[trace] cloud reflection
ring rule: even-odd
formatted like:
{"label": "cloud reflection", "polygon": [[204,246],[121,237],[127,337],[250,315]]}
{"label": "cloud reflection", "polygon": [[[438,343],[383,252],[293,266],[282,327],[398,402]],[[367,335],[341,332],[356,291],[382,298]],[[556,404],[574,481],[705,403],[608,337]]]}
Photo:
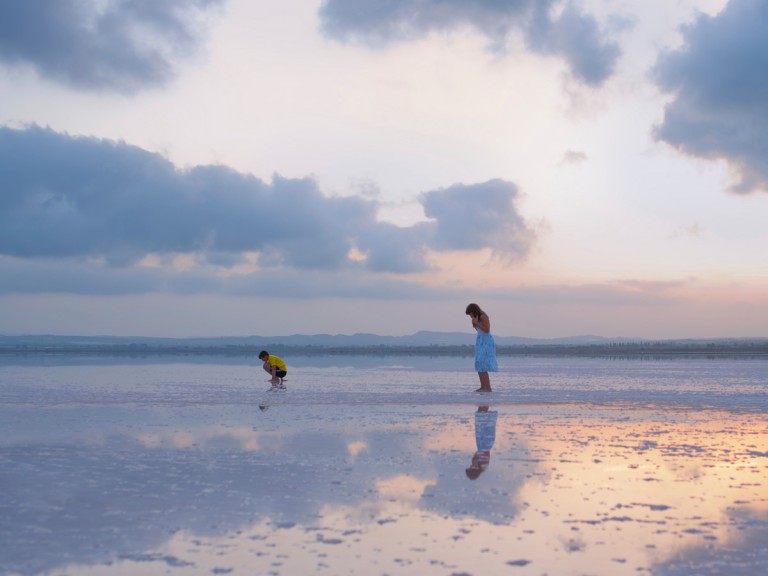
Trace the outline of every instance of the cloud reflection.
{"label": "cloud reflection", "polygon": [[[768,491],[763,480],[767,465],[766,425],[762,415],[653,409],[592,408],[585,405],[536,406],[507,404],[487,410],[473,406],[322,407],[283,406],[264,412],[215,407],[193,413],[180,409],[137,408],[131,421],[116,416],[105,439],[63,441],[56,434],[68,427],[76,411],[51,411],[50,437],[25,441],[24,420],[3,445],[0,546],[6,574],[32,575],[56,570],[77,573],[119,574],[151,568],[174,574],[226,573],[265,565],[282,574],[354,569],[407,574],[480,571],[494,573],[511,566],[528,566],[540,572],[561,573],[563,569],[601,574],[635,574],[639,569],[661,574],[708,574],[723,560],[758,570],[766,566],[764,542],[768,517]],[[463,473],[478,444],[475,416],[497,411],[492,464],[473,482]],[[103,408],[94,426],[102,426],[109,409]]]}

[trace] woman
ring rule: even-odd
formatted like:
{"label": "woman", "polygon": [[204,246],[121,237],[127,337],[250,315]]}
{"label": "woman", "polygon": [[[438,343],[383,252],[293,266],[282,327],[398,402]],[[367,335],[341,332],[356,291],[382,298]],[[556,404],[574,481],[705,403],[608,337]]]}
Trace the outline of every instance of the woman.
{"label": "woman", "polygon": [[475,348],[475,369],[478,373],[481,386],[475,392],[491,392],[492,390],[488,372],[497,372],[498,368],[496,356],[496,347],[494,339],[490,332],[490,321],[488,316],[476,303],[470,303],[466,309],[466,314],[471,317],[472,325],[476,330],[477,334]]}

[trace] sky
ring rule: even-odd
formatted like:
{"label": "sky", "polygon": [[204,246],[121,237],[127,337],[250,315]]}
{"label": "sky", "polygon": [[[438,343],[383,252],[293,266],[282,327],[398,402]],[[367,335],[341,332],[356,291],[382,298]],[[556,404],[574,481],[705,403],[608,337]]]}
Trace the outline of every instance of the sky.
{"label": "sky", "polygon": [[285,0],[0,0],[0,333],[150,336],[211,336],[374,333],[399,336],[423,330],[472,332],[464,309],[472,301],[486,310],[497,335],[549,338],[587,334],[652,339],[768,336],[768,3],[758,0]]}

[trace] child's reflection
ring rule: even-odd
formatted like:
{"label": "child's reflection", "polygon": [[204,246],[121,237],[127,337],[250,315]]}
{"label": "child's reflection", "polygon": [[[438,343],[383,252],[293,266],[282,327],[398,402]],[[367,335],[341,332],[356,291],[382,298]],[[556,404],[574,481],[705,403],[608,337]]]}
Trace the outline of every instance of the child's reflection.
{"label": "child's reflection", "polygon": [[477,479],[490,463],[490,453],[495,441],[496,427],[498,412],[489,410],[489,406],[479,406],[475,414],[475,429],[476,445],[477,449],[472,458],[471,465],[465,471],[468,478],[472,480]]}

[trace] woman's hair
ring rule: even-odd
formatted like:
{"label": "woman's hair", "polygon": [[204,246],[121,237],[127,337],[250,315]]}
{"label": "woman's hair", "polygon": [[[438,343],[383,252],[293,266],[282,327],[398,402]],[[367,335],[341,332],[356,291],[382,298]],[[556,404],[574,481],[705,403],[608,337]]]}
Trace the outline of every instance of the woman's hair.
{"label": "woman's hair", "polygon": [[470,303],[467,307],[465,312],[467,315],[471,315],[479,319],[481,315],[486,313],[475,303]]}

